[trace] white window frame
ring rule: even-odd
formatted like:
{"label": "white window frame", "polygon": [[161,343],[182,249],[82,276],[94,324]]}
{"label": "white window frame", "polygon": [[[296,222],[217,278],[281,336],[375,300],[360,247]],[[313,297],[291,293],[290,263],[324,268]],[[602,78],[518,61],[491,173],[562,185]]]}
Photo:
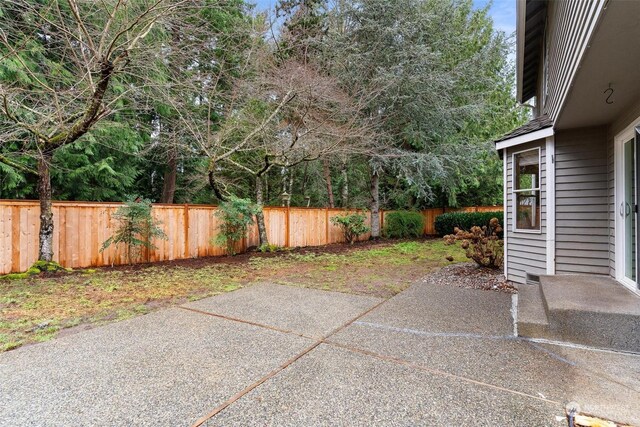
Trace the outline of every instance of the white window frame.
{"label": "white window frame", "polygon": [[[512,202],[513,216],[512,231],[515,233],[542,234],[542,210],[541,208],[540,221],[540,225],[538,229],[521,229],[517,228],[517,193],[525,192],[538,191],[540,200],[541,200],[540,206],[542,209],[542,196],[541,192],[542,182],[542,178],[541,147],[536,147],[511,153],[512,158],[511,161],[512,168],[511,172],[512,176],[512,180],[511,191],[513,200]],[[516,170],[515,159],[516,155],[537,150],[538,152],[538,161],[539,173],[537,179],[537,187],[528,189],[516,189]]]}

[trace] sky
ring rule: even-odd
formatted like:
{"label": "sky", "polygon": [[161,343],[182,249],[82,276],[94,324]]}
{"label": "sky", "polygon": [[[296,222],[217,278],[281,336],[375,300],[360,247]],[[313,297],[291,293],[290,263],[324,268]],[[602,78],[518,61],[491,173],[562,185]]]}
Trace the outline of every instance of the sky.
{"label": "sky", "polygon": [[[493,0],[490,10],[490,14],[493,18],[496,29],[503,31],[509,35],[515,31],[516,27],[516,0]],[[270,9],[276,2],[276,0],[253,0],[257,5],[258,10],[263,10]],[[473,0],[474,4],[477,8],[484,7],[491,0]]]}

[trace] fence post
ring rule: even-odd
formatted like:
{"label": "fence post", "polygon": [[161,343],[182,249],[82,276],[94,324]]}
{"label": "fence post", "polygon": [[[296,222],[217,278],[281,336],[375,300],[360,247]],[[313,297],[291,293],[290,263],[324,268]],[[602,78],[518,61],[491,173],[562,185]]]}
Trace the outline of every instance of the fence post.
{"label": "fence post", "polygon": [[285,210],[285,246],[286,248],[290,247],[290,207],[287,206]]}
{"label": "fence post", "polygon": [[185,239],[184,237],[185,244],[184,259],[189,258],[189,206],[186,202],[184,205],[184,231]]}
{"label": "fence post", "polygon": [[380,221],[379,220],[380,228],[380,234],[379,238],[382,234],[382,230],[384,229],[384,209],[379,209]]}

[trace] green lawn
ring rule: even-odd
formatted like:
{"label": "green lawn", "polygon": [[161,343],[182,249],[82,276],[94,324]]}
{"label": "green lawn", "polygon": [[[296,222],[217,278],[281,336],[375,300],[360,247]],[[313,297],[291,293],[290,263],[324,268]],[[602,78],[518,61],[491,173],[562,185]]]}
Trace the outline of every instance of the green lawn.
{"label": "green lawn", "polygon": [[357,244],[352,247],[339,245],[273,254],[246,254],[232,258],[214,258],[178,261],[174,263],[101,269],[93,273],[75,273],[52,277],[33,277],[26,279],[0,281],[0,352],[26,344],[48,340],[61,333],[66,333],[92,325],[116,321],[143,314],[158,308],[203,298],[265,281],[289,285],[376,296],[387,298],[393,296],[433,269],[449,264],[445,257],[452,254],[455,262],[466,261],[460,248],[443,245],[442,240],[418,240],[414,241]]}

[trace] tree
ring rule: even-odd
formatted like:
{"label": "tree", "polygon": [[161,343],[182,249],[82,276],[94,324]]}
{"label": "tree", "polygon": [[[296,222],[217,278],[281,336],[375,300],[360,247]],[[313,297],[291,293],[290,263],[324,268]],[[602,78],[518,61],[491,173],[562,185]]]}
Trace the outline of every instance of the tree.
{"label": "tree", "polygon": [[120,102],[133,89],[117,84],[116,80],[127,73],[142,74],[147,52],[144,44],[160,18],[187,1],[149,0],[92,2],[75,0],[53,0],[44,5],[32,0],[14,0],[0,5],[0,54],[2,58],[0,66],[0,99],[2,103],[3,126],[0,138],[3,144],[14,144],[20,153],[29,153],[37,159],[38,193],[40,204],[39,260],[50,262],[53,257],[53,227],[51,169],[54,154],[61,149],[77,142],[98,123],[112,114]]}
{"label": "tree", "polygon": [[[279,64],[270,63],[261,69],[256,79],[242,89],[244,108],[237,111],[232,119],[227,120],[221,130],[222,135],[235,136],[236,142],[229,155],[218,156],[216,160],[222,172],[233,169],[243,172],[254,180],[256,203],[263,206],[263,176],[276,166],[286,174],[295,166],[318,160],[330,155],[356,155],[370,150],[370,128],[361,113],[364,104],[341,89],[334,78],[322,75],[312,67],[293,60],[286,60]],[[263,218],[259,214],[257,220],[261,245],[268,244]]]}
{"label": "tree", "polygon": [[160,228],[160,224],[152,215],[152,206],[150,201],[136,197],[129,197],[123,206],[119,207],[113,215],[113,217],[117,224],[114,234],[105,241],[101,248],[102,252],[112,245],[124,245],[127,262],[129,265],[141,255],[143,249],[151,250],[156,248],[153,243],[153,239],[167,239],[166,233]]}
{"label": "tree", "polygon": [[[371,211],[378,212],[380,185],[396,194],[410,195],[407,201],[415,206],[417,200],[429,201],[434,199],[434,186],[451,196],[460,184],[460,177],[471,172],[480,157],[477,153],[484,150],[480,144],[504,131],[523,117],[515,106],[515,102],[494,104],[496,98],[512,100],[512,85],[504,79],[507,62],[508,43],[504,35],[494,31],[487,8],[474,10],[472,0],[401,0],[390,2],[383,0],[363,0],[359,1],[343,1],[334,13],[328,42],[332,48],[324,50],[334,65],[333,72],[346,88],[379,87],[377,96],[369,98],[368,115],[380,125],[379,141],[388,147],[383,154],[370,158],[371,194]],[[378,234],[377,216],[373,214],[372,237]],[[386,173],[393,179],[381,181],[381,176]]]}

